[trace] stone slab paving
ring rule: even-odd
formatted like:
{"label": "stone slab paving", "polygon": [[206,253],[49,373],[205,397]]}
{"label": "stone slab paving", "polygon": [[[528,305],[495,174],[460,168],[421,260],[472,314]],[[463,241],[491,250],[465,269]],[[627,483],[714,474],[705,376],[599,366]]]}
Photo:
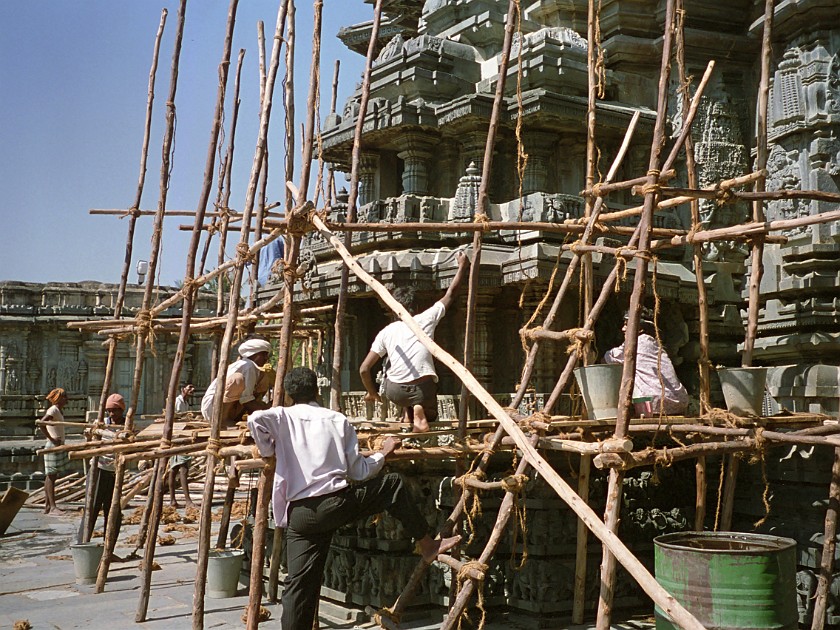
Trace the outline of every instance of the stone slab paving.
{"label": "stone slab paving", "polygon": [[[126,629],[177,630],[191,628],[193,586],[195,571],[196,537],[175,534],[176,544],[157,548],[156,559],[162,570],[154,572],[146,623],[136,624],[134,620],[139,598],[140,581],[139,560],[113,563],[105,593],[96,595],[93,586],[77,585],[69,545],[75,540],[80,518],[76,513],[62,517],[51,517],[31,508],[22,508],[5,536],[0,537],[0,629],[11,629],[18,620],[28,620],[34,630],[53,629],[119,630]],[[247,602],[247,586],[241,585],[239,596],[225,599],[206,599],[205,629],[222,629],[243,628],[241,617]],[[372,624],[339,618],[325,601],[320,624],[321,629],[349,630],[376,627]],[[411,630],[437,630],[440,626],[440,613],[436,610],[435,617],[405,622],[404,627]],[[490,621],[485,627],[489,630],[537,628],[521,621]],[[137,531],[137,526],[125,525],[116,551],[119,556],[126,556],[131,550],[123,540]],[[272,620],[261,625],[262,629],[279,628],[280,605],[263,602],[272,614]],[[615,630],[635,630],[653,628],[649,623],[630,622],[614,625]],[[571,626],[563,624],[538,627],[574,630],[589,630],[592,626]]]}

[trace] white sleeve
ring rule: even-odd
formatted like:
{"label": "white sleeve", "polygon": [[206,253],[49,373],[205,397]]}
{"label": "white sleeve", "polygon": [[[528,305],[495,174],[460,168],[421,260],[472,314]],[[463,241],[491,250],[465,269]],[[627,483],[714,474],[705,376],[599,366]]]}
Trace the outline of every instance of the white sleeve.
{"label": "white sleeve", "polygon": [[376,336],[370,349],[370,351],[375,353],[381,357],[383,357],[387,354],[387,350],[384,339],[385,337],[385,327]]}
{"label": "white sleeve", "polygon": [[359,451],[358,439],[355,431],[348,421],[345,420],[343,429],[344,435],[344,446],[345,454],[348,465],[348,469],[347,473],[349,478],[356,481],[363,481],[373,477],[379,473],[383,467],[385,462],[383,454],[378,452],[366,457],[362,456]]}
{"label": "white sleeve", "polygon": [[254,390],[256,385],[258,369],[256,364],[252,363],[247,363],[241,367],[244,380],[244,389],[240,397],[239,401],[241,404],[245,404],[255,399]]}
{"label": "white sleeve", "polygon": [[283,412],[278,408],[262,410],[249,414],[247,421],[247,425],[262,457],[275,456],[275,449],[277,430],[280,420],[280,414]]}
{"label": "white sleeve", "polygon": [[624,344],[610,350],[605,353],[603,358],[605,363],[609,364],[622,363],[624,359]]}

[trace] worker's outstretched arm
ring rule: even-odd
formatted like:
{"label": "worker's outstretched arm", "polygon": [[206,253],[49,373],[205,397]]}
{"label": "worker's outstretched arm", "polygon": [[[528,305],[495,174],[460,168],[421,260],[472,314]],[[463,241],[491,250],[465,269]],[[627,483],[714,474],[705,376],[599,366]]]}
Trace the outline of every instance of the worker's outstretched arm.
{"label": "worker's outstretched arm", "polygon": [[447,311],[448,311],[463,282],[466,277],[470,262],[466,255],[462,252],[458,252],[456,256],[458,265],[458,269],[452,282],[443,297],[439,300],[444,306]]}
{"label": "worker's outstretched arm", "polygon": [[365,400],[369,402],[378,401],[382,401],[379,395],[372,374],[372,369],[381,358],[377,353],[370,351],[360,366],[359,371],[361,379],[366,390]]}

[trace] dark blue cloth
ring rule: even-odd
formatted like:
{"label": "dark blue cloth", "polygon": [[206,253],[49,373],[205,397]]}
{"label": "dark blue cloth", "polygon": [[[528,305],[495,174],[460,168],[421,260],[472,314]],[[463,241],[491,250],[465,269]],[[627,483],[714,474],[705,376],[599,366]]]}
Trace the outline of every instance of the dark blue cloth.
{"label": "dark blue cloth", "polygon": [[284,254],[284,243],[282,238],[278,238],[270,243],[261,250],[260,255],[258,274],[258,281],[259,285],[264,286],[268,284],[271,271],[273,265],[276,260],[283,258]]}

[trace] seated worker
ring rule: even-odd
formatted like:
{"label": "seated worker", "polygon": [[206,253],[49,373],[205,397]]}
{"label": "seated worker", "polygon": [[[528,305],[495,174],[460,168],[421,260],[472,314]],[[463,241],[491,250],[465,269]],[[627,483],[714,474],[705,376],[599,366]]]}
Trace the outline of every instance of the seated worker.
{"label": "seated worker", "polygon": [[[281,630],[299,630],[313,627],[325,565],[334,532],[349,523],[386,510],[402,523],[408,535],[417,540],[419,553],[427,564],[460,542],[460,536],[436,540],[429,536],[427,522],[400,476],[395,473],[377,476],[389,456],[401,443],[394,437],[387,437],[378,452],[366,457],[361,455],[355,430],[343,414],[322,407],[315,401],[318,391],[316,374],[308,368],[297,367],[284,377],[285,392],[292,405],[252,413],[248,419],[248,427],[261,455],[277,458],[273,489],[273,512],[277,526],[287,528],[286,543],[288,574],[282,596]],[[360,482],[351,486],[350,480]]]}
{"label": "seated worker", "polygon": [[[372,375],[372,369],[381,358],[387,356],[388,361],[384,381],[384,394],[387,399],[404,408],[404,417],[407,422],[413,422],[413,432],[429,431],[429,423],[437,420],[437,376],[432,355],[420,342],[405,322],[397,321],[386,326],[376,337],[369,352],[358,369],[367,393],[364,399],[369,402],[381,400]],[[445,295],[431,307],[417,315],[417,301],[413,286],[399,287],[392,295],[414,318],[427,335],[434,338],[435,329],[450,307],[462,283],[470,261],[461,251],[457,253],[458,269]]]}
{"label": "seated worker", "polygon": [[[663,412],[668,415],[681,415],[685,413],[688,402],[688,393],[678,378],[673,365],[667,353],[660,345],[655,337],[656,333],[652,314],[648,309],[642,308],[637,345],[637,354],[633,398],[651,398],[651,411],[656,414]],[[624,344],[609,351],[603,357],[607,364],[624,362]],[[622,332],[627,332],[626,315]]]}
{"label": "seated worker", "polygon": [[[261,374],[260,368],[267,362],[271,349],[270,342],[262,339],[250,339],[241,343],[238,349],[240,359],[230,364],[227,369],[221,419],[223,427],[235,424],[243,413],[268,408],[268,404],[256,397],[255,389]],[[213,404],[217,386],[217,379],[213,379],[201,402],[201,413],[205,420],[210,422],[213,410]]]}

